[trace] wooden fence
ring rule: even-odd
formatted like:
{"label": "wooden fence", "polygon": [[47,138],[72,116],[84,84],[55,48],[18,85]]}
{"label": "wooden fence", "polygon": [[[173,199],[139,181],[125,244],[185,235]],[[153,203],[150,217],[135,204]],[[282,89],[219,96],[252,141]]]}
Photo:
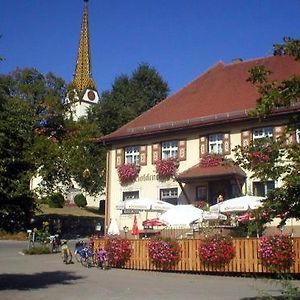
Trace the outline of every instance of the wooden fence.
{"label": "wooden fence", "polygon": [[[167,271],[186,272],[191,272],[236,273],[270,273],[267,269],[263,267],[258,256],[259,240],[254,238],[248,239],[234,239],[233,243],[235,247],[236,253],[235,257],[229,264],[222,268],[218,269],[206,265],[201,262],[198,254],[199,240],[193,239],[178,240],[181,248],[181,258],[177,265]],[[142,270],[158,270],[152,263],[149,257],[148,250],[148,244],[149,240],[143,240],[140,239],[136,240],[131,240],[132,246],[132,253],[130,259],[123,268],[129,269]],[[294,250],[296,255],[294,264],[287,273],[296,274],[300,272],[300,238],[294,238],[293,241]],[[104,248],[105,240],[101,239],[96,239],[94,244],[95,250],[103,246]]]}

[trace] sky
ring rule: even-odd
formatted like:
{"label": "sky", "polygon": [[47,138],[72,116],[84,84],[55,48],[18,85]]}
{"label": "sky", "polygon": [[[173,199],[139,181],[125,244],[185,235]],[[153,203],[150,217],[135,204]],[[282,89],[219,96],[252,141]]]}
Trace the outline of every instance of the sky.
{"label": "sky", "polygon": [[[245,60],[272,55],[272,44],[281,43],[284,36],[300,38],[300,0],[150,0],[89,0],[89,19],[92,69],[92,75],[100,92],[111,89],[114,79],[121,74],[131,75],[140,63],[146,63],[155,68],[168,83],[172,94],[182,88],[218,62],[230,63],[235,57]],[[68,83],[72,80],[76,62],[83,8],[83,0],[0,0],[0,57],[4,57],[4,61],[0,62],[0,74],[7,74],[18,68],[35,68],[44,74],[51,72],[62,78]]]}

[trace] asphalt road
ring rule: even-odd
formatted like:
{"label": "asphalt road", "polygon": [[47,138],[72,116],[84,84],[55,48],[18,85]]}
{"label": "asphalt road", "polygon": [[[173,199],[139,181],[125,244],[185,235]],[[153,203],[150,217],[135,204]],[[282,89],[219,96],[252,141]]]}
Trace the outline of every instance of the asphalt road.
{"label": "asphalt road", "polygon": [[[30,256],[18,254],[23,249],[27,247],[26,243],[13,241],[0,241],[0,300],[23,300],[52,299],[92,300],[108,300],[112,299],[133,300],[166,300],[170,299],[203,300],[233,300],[237,299],[244,300],[262,299],[262,294],[279,295],[279,286],[272,281],[264,279],[252,279],[248,278],[171,273],[112,269],[105,271],[95,268],[84,268],[78,263],[67,265],[63,264],[59,254],[39,255]],[[300,286],[300,281],[292,281],[296,285]]]}

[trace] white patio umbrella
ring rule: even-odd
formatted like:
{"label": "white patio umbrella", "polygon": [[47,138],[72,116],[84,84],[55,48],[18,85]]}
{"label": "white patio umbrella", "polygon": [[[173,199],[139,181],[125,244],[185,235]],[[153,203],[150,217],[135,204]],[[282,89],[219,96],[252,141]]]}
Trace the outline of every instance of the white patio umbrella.
{"label": "white patio umbrella", "polygon": [[174,205],[171,204],[160,200],[142,199],[134,199],[130,200],[126,200],[116,205],[116,209],[122,210],[125,209],[130,209],[140,211],[144,211],[148,212],[153,211],[159,212],[166,211],[174,206]]}
{"label": "white patio umbrella", "polygon": [[262,197],[246,195],[247,196],[243,196],[230,199],[224,201],[220,203],[214,205],[210,207],[210,211],[213,212],[219,212],[223,213],[228,212],[243,212],[256,209],[262,206],[263,205],[262,200],[266,198]]}
{"label": "white patio umbrella", "polygon": [[118,227],[117,222],[115,218],[112,218],[110,221],[110,222],[107,232],[108,235],[120,235],[120,232]]}
{"label": "white patio umbrella", "polygon": [[216,221],[227,220],[227,216],[218,212],[203,211],[202,218],[196,220],[191,223],[196,224],[203,222],[204,221]]}
{"label": "white patio umbrella", "polygon": [[200,219],[202,218],[203,210],[197,208],[192,205],[176,205],[178,206],[174,206],[160,216],[159,219],[165,222],[170,226],[178,226],[182,225],[186,226],[193,222],[195,220]]}

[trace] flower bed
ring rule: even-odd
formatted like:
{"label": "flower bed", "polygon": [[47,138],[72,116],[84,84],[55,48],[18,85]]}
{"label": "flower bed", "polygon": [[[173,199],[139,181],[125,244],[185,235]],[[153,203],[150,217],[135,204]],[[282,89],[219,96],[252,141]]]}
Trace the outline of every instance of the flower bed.
{"label": "flower bed", "polygon": [[267,269],[273,272],[278,272],[287,270],[291,267],[294,262],[295,258],[295,253],[293,249],[293,241],[291,237],[287,235],[281,234],[277,234],[272,236],[264,236],[260,238],[260,242],[259,255],[262,264],[267,267]]}
{"label": "flower bed", "polygon": [[123,184],[134,182],[137,177],[140,171],[140,167],[134,164],[122,164],[124,165],[120,165],[117,170],[118,172],[119,179],[122,185]]}
{"label": "flower bed", "polygon": [[179,164],[178,160],[175,158],[168,158],[170,159],[166,159],[158,160],[156,162],[156,171],[160,179],[168,179],[176,175]]}
{"label": "flower bed", "polygon": [[149,256],[154,265],[159,268],[166,269],[171,267],[178,263],[180,259],[180,248],[179,244],[176,240],[168,239],[157,238],[149,241],[148,248]]}
{"label": "flower bed", "polygon": [[200,258],[203,262],[216,268],[222,267],[230,262],[235,256],[235,249],[231,238],[227,236],[217,235],[206,238],[200,242],[199,251]]}
{"label": "flower bed", "polygon": [[130,241],[126,239],[116,238],[112,238],[108,239],[105,246],[105,250],[107,251],[107,256],[109,265],[112,266],[117,267],[121,267],[130,259],[132,250],[131,243]]}

